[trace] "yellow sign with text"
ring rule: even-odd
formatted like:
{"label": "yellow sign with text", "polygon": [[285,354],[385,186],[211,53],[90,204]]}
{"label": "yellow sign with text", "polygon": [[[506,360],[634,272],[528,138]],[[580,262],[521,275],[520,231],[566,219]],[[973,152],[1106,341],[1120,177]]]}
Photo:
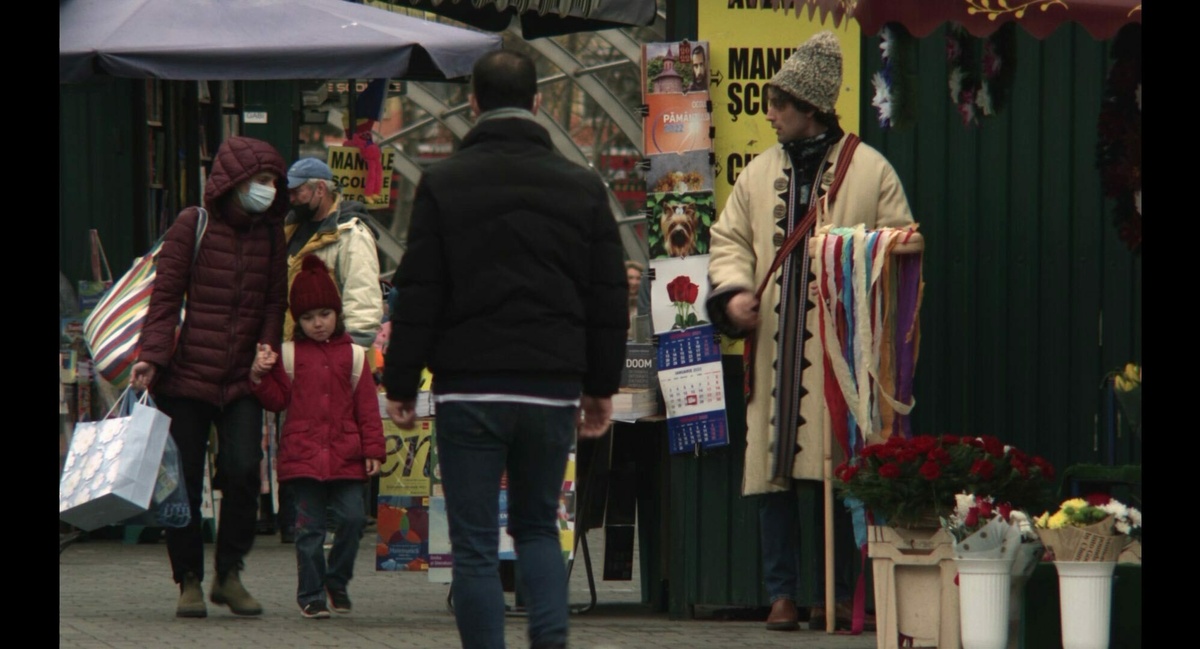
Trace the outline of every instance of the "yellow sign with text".
{"label": "yellow sign with text", "polygon": [[359,201],[366,205],[368,209],[378,209],[388,207],[390,203],[392,180],[392,172],[395,152],[390,150],[381,150],[382,188],[378,194],[367,196],[365,192],[368,170],[367,162],[356,147],[335,146],[328,149],[327,163],[332,171],[335,180],[338,184],[345,199]]}
{"label": "yellow sign with text", "polygon": [[[715,155],[714,190],[718,215],[723,208],[739,173],[756,155],[777,143],[774,131],[766,119],[767,101],[765,86],[797,47],[816,33],[826,30],[833,32],[841,45],[843,64],[841,89],[835,108],[841,127],[848,132],[858,132],[861,70],[860,50],[861,30],[857,22],[848,19],[835,27],[830,20],[819,22],[819,14],[796,16],[794,12],[772,9],[766,2],[732,1],[726,3],[698,2],[698,38],[709,42],[711,52],[709,89],[713,108],[711,124],[714,128],[713,150]],[[723,354],[742,354],[742,342],[722,339]]]}
{"label": "yellow sign with text", "polygon": [[714,181],[718,212],[724,206],[738,174],[753,157],[776,143],[775,133],[766,119],[766,97],[765,86],[797,47],[819,31],[829,30],[835,34],[841,46],[843,61],[843,81],[836,108],[841,127],[848,132],[858,132],[861,70],[860,50],[861,32],[857,22],[848,19],[835,28],[830,19],[821,24],[817,13],[810,19],[805,11],[799,18],[794,13],[763,7],[763,2],[727,2],[698,2],[698,35],[700,40],[708,40],[711,50],[710,91],[713,107],[712,124],[715,129],[714,151],[717,162]]}
{"label": "yellow sign with text", "polygon": [[430,454],[434,424],[433,419],[423,418],[417,420],[417,425],[411,430],[402,430],[389,420],[384,419],[383,428],[385,441],[386,457],[381,467],[379,482],[379,494],[385,496],[429,496],[431,492],[430,465]]}

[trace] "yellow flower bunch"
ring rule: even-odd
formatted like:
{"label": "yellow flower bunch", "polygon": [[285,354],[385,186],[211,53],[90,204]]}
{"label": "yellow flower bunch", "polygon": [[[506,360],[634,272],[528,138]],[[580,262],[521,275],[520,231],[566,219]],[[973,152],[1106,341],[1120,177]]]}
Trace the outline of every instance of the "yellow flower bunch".
{"label": "yellow flower bunch", "polygon": [[1141,523],[1141,512],[1107,496],[1099,495],[1088,497],[1093,500],[1081,498],[1072,498],[1064,501],[1054,513],[1046,512],[1033,520],[1037,528],[1053,530],[1069,527],[1085,527],[1111,518],[1115,531],[1122,534],[1132,535],[1140,533]]}
{"label": "yellow flower bunch", "polygon": [[1141,369],[1139,365],[1132,363],[1127,363],[1122,372],[1113,374],[1113,378],[1114,388],[1120,392],[1130,392],[1139,387],[1141,382]]}
{"label": "yellow flower bunch", "polygon": [[1041,516],[1035,519],[1035,523],[1037,527],[1048,529],[1060,529],[1069,525],[1074,525],[1073,519],[1068,513],[1069,510],[1073,513],[1088,506],[1088,504],[1083,498],[1076,498],[1065,501],[1061,504],[1060,509],[1053,514],[1046,512]]}

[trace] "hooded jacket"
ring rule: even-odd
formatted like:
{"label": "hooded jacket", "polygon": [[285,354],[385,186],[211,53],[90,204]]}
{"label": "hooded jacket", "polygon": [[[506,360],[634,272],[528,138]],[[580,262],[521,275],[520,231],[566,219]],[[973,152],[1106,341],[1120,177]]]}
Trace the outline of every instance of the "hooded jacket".
{"label": "hooded jacket", "polygon": [[353,355],[350,336],[343,334],[323,342],[304,339],[295,341],[293,379],[289,378],[281,358],[253,390],[267,410],[278,412],[287,409],[287,416],[281,432],[277,468],[279,481],[307,478],[323,481],[346,479],[363,481],[367,478],[365,460],[369,458],[383,461],[386,455],[381,416],[376,388],[365,359],[363,370],[356,385],[351,385]]}
{"label": "hooded jacket", "polygon": [[[152,362],[158,369],[152,389],[157,394],[195,399],[220,407],[250,393],[249,372],[260,340],[279,350],[286,299],[286,251],[281,224],[288,207],[285,164],[281,155],[267,142],[237,135],[220,144],[203,195],[210,216],[193,261],[199,211],[194,206],[183,210],[166,232],[157,262],[157,272],[141,337],[138,360]],[[262,172],[271,172],[277,176],[275,199],[264,213],[246,213],[237,197],[236,186]],[[187,311],[180,324],[185,295]]]}

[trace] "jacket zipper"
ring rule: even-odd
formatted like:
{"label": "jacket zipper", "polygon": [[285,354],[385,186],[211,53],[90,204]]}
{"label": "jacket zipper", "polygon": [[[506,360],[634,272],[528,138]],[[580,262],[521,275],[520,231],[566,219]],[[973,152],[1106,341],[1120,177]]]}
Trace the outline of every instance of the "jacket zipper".
{"label": "jacket zipper", "polygon": [[[235,253],[235,275],[232,312],[230,347],[227,351],[227,367],[233,367],[233,363],[236,352],[236,338],[238,330],[239,306],[241,302],[241,290],[244,273],[243,244],[242,239],[234,231]],[[226,403],[229,384],[222,385],[221,404]]]}

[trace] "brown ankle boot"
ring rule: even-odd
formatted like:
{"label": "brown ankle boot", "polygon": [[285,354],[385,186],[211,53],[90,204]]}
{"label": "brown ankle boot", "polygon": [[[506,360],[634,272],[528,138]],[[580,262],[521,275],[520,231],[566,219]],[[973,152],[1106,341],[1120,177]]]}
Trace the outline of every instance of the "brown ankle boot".
{"label": "brown ankle boot", "polygon": [[798,629],[798,612],[794,601],[787,599],[779,599],[772,603],[771,609],[766,622],[766,627],[769,630],[784,631],[793,631]]}
{"label": "brown ankle boot", "polygon": [[237,570],[232,570],[223,576],[215,576],[210,595],[210,601],[216,604],[228,605],[234,614],[246,616],[256,616],[262,613],[261,604],[251,596],[242,584]]}
{"label": "brown ankle boot", "polygon": [[207,612],[200,580],[194,573],[188,572],[180,586],[180,594],[177,605],[176,616],[186,618],[203,618],[207,616]]}

